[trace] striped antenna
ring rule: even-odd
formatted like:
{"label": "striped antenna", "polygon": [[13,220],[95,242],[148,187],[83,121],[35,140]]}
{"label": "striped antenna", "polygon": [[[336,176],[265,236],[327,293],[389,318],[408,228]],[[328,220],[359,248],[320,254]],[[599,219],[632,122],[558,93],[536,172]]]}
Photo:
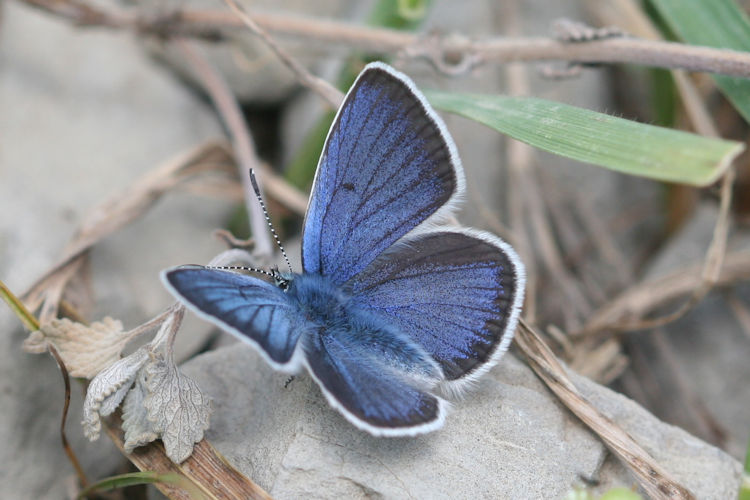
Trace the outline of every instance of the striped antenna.
{"label": "striped antenna", "polygon": [[202,266],[206,269],[220,270],[243,271],[254,272],[262,274],[275,279],[277,278],[277,275],[272,272],[267,271],[263,269],[256,268],[243,266]]}
{"label": "striped antenna", "polygon": [[260,191],[253,169],[251,167],[249,171],[250,178],[253,189],[258,200],[269,228],[278,246],[289,269],[290,273],[293,272],[292,267],[278,236],[272,225],[267,209],[261,195]]}

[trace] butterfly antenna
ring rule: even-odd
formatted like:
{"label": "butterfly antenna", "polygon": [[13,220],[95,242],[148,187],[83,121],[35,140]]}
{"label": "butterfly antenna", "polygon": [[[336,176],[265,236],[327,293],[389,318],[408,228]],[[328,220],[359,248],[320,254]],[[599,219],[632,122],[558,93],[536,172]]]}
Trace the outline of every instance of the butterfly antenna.
{"label": "butterfly antenna", "polygon": [[293,272],[292,267],[278,236],[272,224],[265,204],[262,198],[253,169],[251,168],[249,172],[251,183],[257,199],[260,205],[269,228],[281,252],[290,272]]}
{"label": "butterfly antenna", "polygon": [[258,268],[243,266],[202,266],[206,269],[222,270],[241,271],[256,272],[265,275],[274,279],[277,279],[277,274]]}

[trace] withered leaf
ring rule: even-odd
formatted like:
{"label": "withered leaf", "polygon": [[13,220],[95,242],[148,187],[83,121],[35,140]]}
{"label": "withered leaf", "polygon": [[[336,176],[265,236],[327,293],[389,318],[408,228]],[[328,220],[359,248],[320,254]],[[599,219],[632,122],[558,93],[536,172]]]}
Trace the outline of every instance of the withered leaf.
{"label": "withered leaf", "polygon": [[148,391],[144,403],[147,410],[147,418],[154,424],[154,428],[160,433],[168,457],[176,463],[180,463],[190,456],[194,444],[201,440],[205,430],[209,427],[210,402],[202,393],[195,382],[178,371],[176,366],[158,358],[144,366],[145,378],[145,385]]}
{"label": "withered leaf", "polygon": [[137,447],[145,445],[159,438],[159,435],[155,428],[153,423],[148,420],[147,415],[147,410],[144,404],[147,392],[144,382],[145,373],[142,369],[138,374],[135,384],[127,394],[123,403],[122,420],[122,427],[124,431],[124,448],[127,453],[130,453]]}
{"label": "withered leaf", "polygon": [[130,338],[124,334],[122,322],[105,316],[100,322],[94,322],[89,326],[66,319],[53,319],[49,322],[41,326],[39,330],[32,332],[24,342],[23,347],[27,352],[37,353],[46,352],[48,343],[53,344],[62,358],[70,374],[75,377],[91,378],[107,367],[119,360],[122,350]]}
{"label": "withered leaf", "polygon": [[147,348],[141,348],[129,356],[121,359],[99,373],[89,385],[83,407],[83,419],[82,423],[85,435],[92,441],[99,437],[101,426],[100,417],[111,414],[119,405],[135,380],[137,373],[150,357]]}

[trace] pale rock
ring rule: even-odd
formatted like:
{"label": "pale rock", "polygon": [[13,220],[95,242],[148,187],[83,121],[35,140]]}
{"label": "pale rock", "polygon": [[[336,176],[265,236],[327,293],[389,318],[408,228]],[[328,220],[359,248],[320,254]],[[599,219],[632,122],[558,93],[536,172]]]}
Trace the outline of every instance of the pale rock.
{"label": "pale rock", "polygon": [[[221,137],[221,131],[210,109],[142,54],[130,35],[109,30],[75,28],[38,10],[13,2],[4,4],[0,40],[0,234],[0,279],[19,295],[61,256],[62,249],[89,210],[161,163],[205,141]],[[148,215],[95,248],[92,257],[96,311],[91,321],[108,315],[122,321],[128,330],[163,310],[172,301],[158,281],[159,269],[185,262],[206,262],[222,248],[209,236],[212,229],[223,224],[232,207],[228,202],[171,194]],[[4,498],[65,499],[73,471],[61,447],[59,430],[64,388],[54,361],[48,356],[23,353],[20,346],[25,336],[16,317],[4,305],[0,307],[0,380],[0,433],[2,470],[0,476]],[[124,459],[107,438],[89,444],[81,432],[81,386],[74,380],[67,429],[70,442],[91,479],[114,473]],[[209,328],[202,324],[192,332],[182,332],[178,354],[183,357],[205,343]]]}
{"label": "pale rock", "polygon": [[[598,479],[600,492],[616,486],[637,484],[628,471],[606,451],[602,443],[550,393],[527,366],[508,353],[462,400],[455,400],[444,427],[436,432],[414,438],[375,438],[353,426],[328,405],[313,381],[303,374],[284,387],[289,376],[274,372],[250,347],[239,344],[198,356],[182,367],[212,399],[214,411],[207,438],[237,467],[278,499],[351,497],[356,498],[561,498],[571,489],[585,485],[584,478]],[[663,423],[631,400],[573,373],[575,383],[594,404],[628,431],[660,464],[701,498],[724,498],[723,493],[736,490],[741,465],[725,453],[672,426]]]}

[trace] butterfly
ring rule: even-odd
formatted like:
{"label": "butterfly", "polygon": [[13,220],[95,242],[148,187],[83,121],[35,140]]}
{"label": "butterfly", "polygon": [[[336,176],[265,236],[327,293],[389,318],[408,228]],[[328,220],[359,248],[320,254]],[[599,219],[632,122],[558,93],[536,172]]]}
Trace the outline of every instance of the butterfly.
{"label": "butterfly", "polygon": [[495,364],[510,343],[520,315],[525,285],[524,267],[512,247],[491,233],[438,224],[454,211],[465,189],[464,173],[454,143],[441,119],[408,77],[382,62],[368,63],[348,92],[330,128],[316,172],[302,233],[302,273],[278,273],[274,284],[249,275],[198,266],[179,266],[162,271],[164,285],[193,312],[253,346],[273,368],[293,374],[305,368],[317,383],[328,402],[352,424],[376,436],[411,436],[436,430],[443,425],[449,404],[441,394],[459,392]]}

